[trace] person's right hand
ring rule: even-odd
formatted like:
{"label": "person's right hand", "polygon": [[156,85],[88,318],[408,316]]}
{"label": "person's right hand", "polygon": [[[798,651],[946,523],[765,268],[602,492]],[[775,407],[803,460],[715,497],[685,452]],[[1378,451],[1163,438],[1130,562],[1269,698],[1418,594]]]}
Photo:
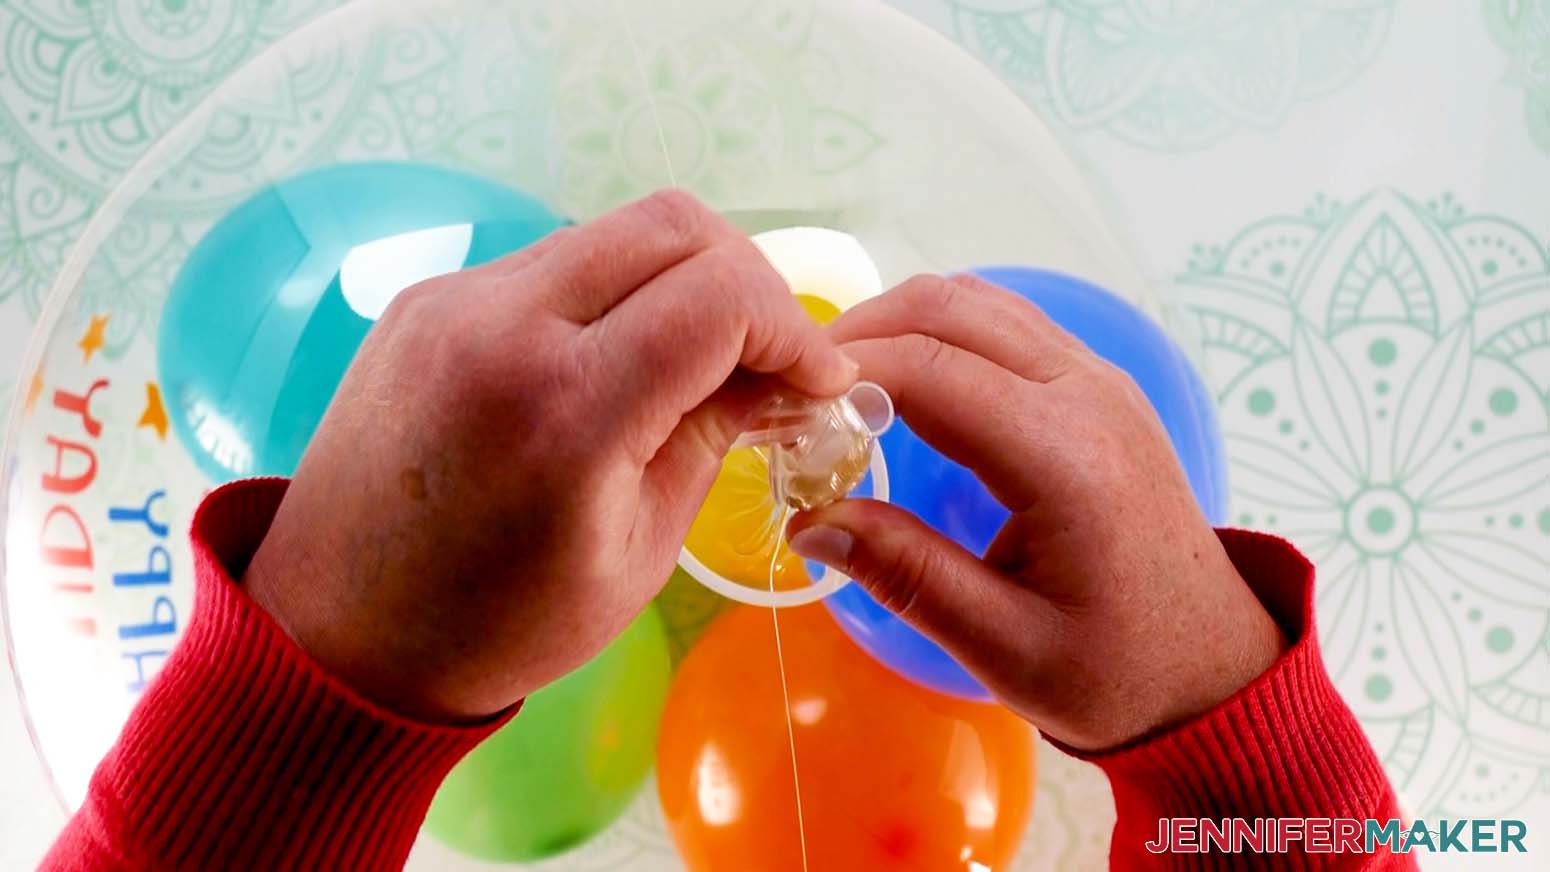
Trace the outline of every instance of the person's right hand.
{"label": "person's right hand", "polygon": [[1150,402],[1125,373],[1097,357],[1024,299],[972,277],[921,276],[846,313],[830,331],[867,377],[887,387],[903,420],[926,441],[972,470],[1013,515],[981,558],[940,535],[900,507],[854,498],[793,518],[788,534],[794,550],[847,572],[884,604],[945,648],[1003,702],[1051,736],[1081,750],[1108,749],[1134,740],[1216,705],[1269,667],[1287,645],[1282,633],[1240,577],[1198,507]]}

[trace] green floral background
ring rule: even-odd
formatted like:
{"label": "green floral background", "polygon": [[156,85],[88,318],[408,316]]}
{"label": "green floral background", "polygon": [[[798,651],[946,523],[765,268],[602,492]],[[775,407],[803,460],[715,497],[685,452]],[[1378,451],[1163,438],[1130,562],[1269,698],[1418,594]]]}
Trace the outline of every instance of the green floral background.
{"label": "green floral background", "polygon": [[1100,128],[1142,148],[1182,150],[1201,147],[1245,128],[1274,129],[1301,103],[1331,94],[1360,73],[1382,46],[1395,0],[1308,2],[1301,0],[1181,0],[1177,2],[1115,2],[1111,0],[1055,0],[1024,2],[951,2],[953,35],[1051,118],[1074,129]]}
{"label": "green floral background", "polygon": [[1524,89],[1523,105],[1524,121],[1538,146],[1550,153],[1550,5],[1539,0],[1485,0],[1487,20],[1493,37],[1510,55],[1509,77],[1513,84]]}
{"label": "green floral background", "polygon": [[1542,796],[1550,784],[1550,418],[1545,399],[1550,382],[1550,254],[1523,226],[1498,216],[1473,213],[1445,194],[1422,202],[1382,188],[1346,205],[1322,198],[1304,212],[1259,220],[1220,246],[1204,247],[1181,278],[1217,381],[1229,451],[1236,523],[1280,532],[1300,544],[1319,565],[1318,612],[1326,663],[1372,735],[1392,776],[1416,811],[1452,815],[1505,812]]}
{"label": "green floral background", "polygon": [[[1550,833],[1550,207],[1550,0],[893,0],[989,66],[1054,128],[1077,157],[1169,304],[1169,315],[1217,391],[1230,456],[1234,522],[1286,534],[1320,563],[1319,620],[1328,666],[1371,735],[1409,808],[1420,814],[1526,817],[1532,833]],[[106,243],[87,288],[114,288],[109,354],[150,330],[171,271],[212,220],[261,179],[332,160],[389,155],[478,166],[491,175],[538,185],[577,214],[666,180],[659,150],[641,149],[647,89],[661,108],[674,173],[713,193],[796,161],[843,184],[883,137],[857,84],[836,80],[802,2],[728,3],[780,47],[748,73],[717,40],[647,50],[645,87],[619,44],[578,60],[589,87],[569,89],[549,134],[583,145],[543,180],[524,178],[523,156],[541,147],[519,121],[492,110],[523,77],[494,60],[480,82],[456,79],[457,30],[417,30],[398,40],[326,51],[288,71],[268,102],[213,115],[201,143]],[[261,51],[333,5],[319,0],[0,0],[0,384],[26,383],[10,371],[69,248],[127,171],[208,92]],[[1094,769],[1043,753],[1038,815],[1020,869],[1101,867],[1112,808]],[[37,820],[0,823],[0,867],[32,863],[56,824],[11,702],[0,703],[0,770],[0,806],[37,809]],[[667,868],[672,853],[646,800],[601,841],[549,869]],[[685,594],[669,610],[686,629],[709,618],[703,602]],[[521,30],[537,46],[575,22],[534,19]],[[789,104],[790,79],[826,99],[805,108]],[[431,869],[450,861],[443,848],[422,844],[415,859]]]}

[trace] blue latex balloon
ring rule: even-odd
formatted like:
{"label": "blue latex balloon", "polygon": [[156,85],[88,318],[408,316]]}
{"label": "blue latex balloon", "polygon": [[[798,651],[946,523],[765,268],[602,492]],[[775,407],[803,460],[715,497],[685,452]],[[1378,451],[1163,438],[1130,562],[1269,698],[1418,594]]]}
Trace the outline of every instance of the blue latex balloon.
{"label": "blue latex balloon", "polygon": [[[1161,328],[1129,303],[1090,283],[1057,273],[1021,267],[996,267],[973,270],[980,277],[1016,292],[1040,306],[1058,324],[1085,342],[1094,352],[1127,371],[1146,394],[1164,424],[1202,510],[1213,524],[1225,519],[1227,504],[1225,453],[1209,393],[1178,347]],[[890,473],[891,501],[915,513],[936,530],[981,555],[1009,516],[970,471],[938,453],[899,421],[880,440]],[[943,650],[882,607],[858,585],[851,584],[824,601],[844,629],[866,650],[898,673],[936,691],[971,699],[987,699],[986,690]]]}
{"label": "blue latex balloon", "polygon": [[376,162],[338,165],[311,171],[264,189],[225,215],[196,245],[174,281],[161,316],[157,365],[173,428],[202,471],[216,481],[261,474],[291,475],[361,341],[394,294],[419,280],[488,261],[536,241],[565,223],[533,198],[472,175],[414,163]]}

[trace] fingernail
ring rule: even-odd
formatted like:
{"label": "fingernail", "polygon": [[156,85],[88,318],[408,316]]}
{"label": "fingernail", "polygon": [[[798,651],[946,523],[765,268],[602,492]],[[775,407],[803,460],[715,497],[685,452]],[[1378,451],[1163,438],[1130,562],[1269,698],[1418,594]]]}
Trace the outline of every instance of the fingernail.
{"label": "fingernail", "polygon": [[795,534],[788,543],[792,550],[804,558],[818,561],[831,567],[842,568],[847,565],[854,542],[852,535],[842,529],[820,525],[815,525],[804,529]]}

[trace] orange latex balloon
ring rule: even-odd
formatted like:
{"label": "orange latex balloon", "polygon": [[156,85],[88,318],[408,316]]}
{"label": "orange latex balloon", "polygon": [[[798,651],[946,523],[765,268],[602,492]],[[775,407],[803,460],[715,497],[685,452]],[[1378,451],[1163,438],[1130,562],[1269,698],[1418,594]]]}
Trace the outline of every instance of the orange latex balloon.
{"label": "orange latex balloon", "polygon": [[[980,872],[1007,868],[1016,852],[1033,804],[1034,730],[1001,707],[942,696],[907,682],[877,664],[844,635],[820,605],[780,610],[809,865],[812,872],[915,870]],[[770,611],[740,606],[719,618],[679,667],[663,716],[658,744],[658,788],[664,812],[682,858],[692,872],[800,872],[803,868],[792,769]]]}

